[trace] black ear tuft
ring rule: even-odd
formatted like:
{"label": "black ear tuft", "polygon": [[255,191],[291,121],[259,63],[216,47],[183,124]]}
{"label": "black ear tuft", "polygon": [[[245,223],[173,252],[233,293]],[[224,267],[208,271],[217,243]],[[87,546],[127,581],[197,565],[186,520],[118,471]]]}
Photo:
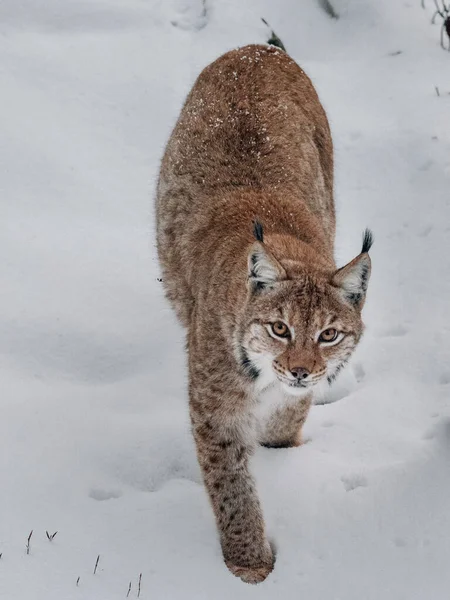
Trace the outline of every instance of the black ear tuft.
{"label": "black ear tuft", "polygon": [[256,219],[253,223],[254,226],[253,231],[255,237],[257,241],[263,243],[263,227],[261,223],[257,220]]}
{"label": "black ear tuft", "polygon": [[374,239],[373,235],[370,229],[366,229],[363,234],[363,243],[361,253],[368,253],[373,243]]}

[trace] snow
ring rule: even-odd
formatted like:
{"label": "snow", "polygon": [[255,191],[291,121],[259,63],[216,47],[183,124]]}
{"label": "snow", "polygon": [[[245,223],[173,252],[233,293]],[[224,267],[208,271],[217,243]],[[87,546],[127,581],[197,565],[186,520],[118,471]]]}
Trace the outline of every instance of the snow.
{"label": "snow", "polygon": [[[447,250],[450,227],[450,110],[449,55],[439,47],[439,24],[431,26],[432,2],[422,9],[419,0],[333,0],[339,19],[330,19],[316,0],[207,0],[206,5],[196,0],[39,0],[3,0],[0,6],[0,209],[0,366],[1,372],[0,417],[0,598],[23,600],[113,600],[137,595],[138,577],[142,572],[141,599],[308,598],[312,600],[445,600],[450,583],[450,475],[450,327],[448,322],[450,255]],[[265,17],[316,85],[331,122],[336,149],[337,255],[342,265],[359,251],[361,231],[368,225],[374,230],[373,269],[365,315],[368,330],[353,363],[310,415],[305,432],[308,443],[296,450],[259,450],[253,462],[270,536],[277,548],[276,569],[262,585],[251,587],[231,576],[223,564],[213,518],[202,484],[189,429],[183,334],[162,294],[154,245],[152,198],[161,153],[187,91],[202,67],[233,46],[265,41],[268,31],[259,18]],[[30,554],[24,550],[31,529]],[[44,532],[57,533],[51,542]]]}

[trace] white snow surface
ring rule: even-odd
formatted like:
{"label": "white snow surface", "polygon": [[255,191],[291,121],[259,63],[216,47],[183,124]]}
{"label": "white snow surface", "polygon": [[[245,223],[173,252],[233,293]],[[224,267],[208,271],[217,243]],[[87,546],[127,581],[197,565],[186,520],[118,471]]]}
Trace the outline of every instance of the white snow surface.
{"label": "white snow surface", "polygon": [[[416,0],[331,0],[341,18],[333,21],[314,0],[206,0],[206,13],[200,0],[1,0],[0,13],[0,597],[15,600],[113,600],[136,596],[140,572],[142,600],[307,598],[311,600],[448,600],[450,581],[450,328],[448,315],[450,295],[450,55],[439,47],[439,24],[430,25],[433,2]],[[305,431],[309,442],[299,449],[258,450],[253,462],[269,533],[278,551],[275,570],[262,585],[250,587],[234,577],[224,567],[212,513],[202,484],[189,427],[183,333],[163,296],[154,244],[153,198],[160,157],[184,98],[201,68],[230,48],[268,39],[260,17],[265,17],[315,83],[330,120],[336,149],[337,257],[340,265],[359,253],[362,228],[369,225],[374,230],[373,271],[365,313],[367,332],[354,360],[320,405],[313,407]],[[30,554],[24,549],[31,529]],[[49,542],[45,532],[58,534]]]}

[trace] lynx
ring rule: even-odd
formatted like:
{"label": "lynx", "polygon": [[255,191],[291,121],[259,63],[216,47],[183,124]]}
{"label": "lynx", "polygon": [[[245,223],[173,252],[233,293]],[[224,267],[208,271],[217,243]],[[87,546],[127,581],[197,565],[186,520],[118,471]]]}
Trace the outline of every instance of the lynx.
{"label": "lynx", "polygon": [[252,45],[228,52],[203,70],[190,92],[167,145],[161,166],[156,198],[157,244],[166,294],[187,332],[190,414],[200,467],[217,523],[224,560],[230,571],[247,583],[261,583],[274,568],[274,552],[266,536],[263,514],[248,463],[257,443],[274,449],[301,445],[301,431],[319,382],[332,382],[353,352],[364,330],[361,315],[372,265],[368,254],[372,241],[370,231],[365,231],[361,253],[347,265],[337,270],[333,256],[335,217],[333,194],[333,147],[327,117],[309,78],[287,53],[270,46]]}

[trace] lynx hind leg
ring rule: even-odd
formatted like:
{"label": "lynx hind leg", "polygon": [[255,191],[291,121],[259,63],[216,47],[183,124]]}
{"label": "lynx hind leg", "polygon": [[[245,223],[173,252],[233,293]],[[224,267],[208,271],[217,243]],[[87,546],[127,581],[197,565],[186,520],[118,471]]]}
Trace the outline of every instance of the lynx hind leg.
{"label": "lynx hind leg", "polygon": [[302,443],[302,428],[308,414],[312,400],[312,396],[308,395],[299,399],[294,402],[290,399],[283,404],[279,406],[271,413],[266,421],[262,426],[261,445],[270,448],[284,448],[300,446]]}

